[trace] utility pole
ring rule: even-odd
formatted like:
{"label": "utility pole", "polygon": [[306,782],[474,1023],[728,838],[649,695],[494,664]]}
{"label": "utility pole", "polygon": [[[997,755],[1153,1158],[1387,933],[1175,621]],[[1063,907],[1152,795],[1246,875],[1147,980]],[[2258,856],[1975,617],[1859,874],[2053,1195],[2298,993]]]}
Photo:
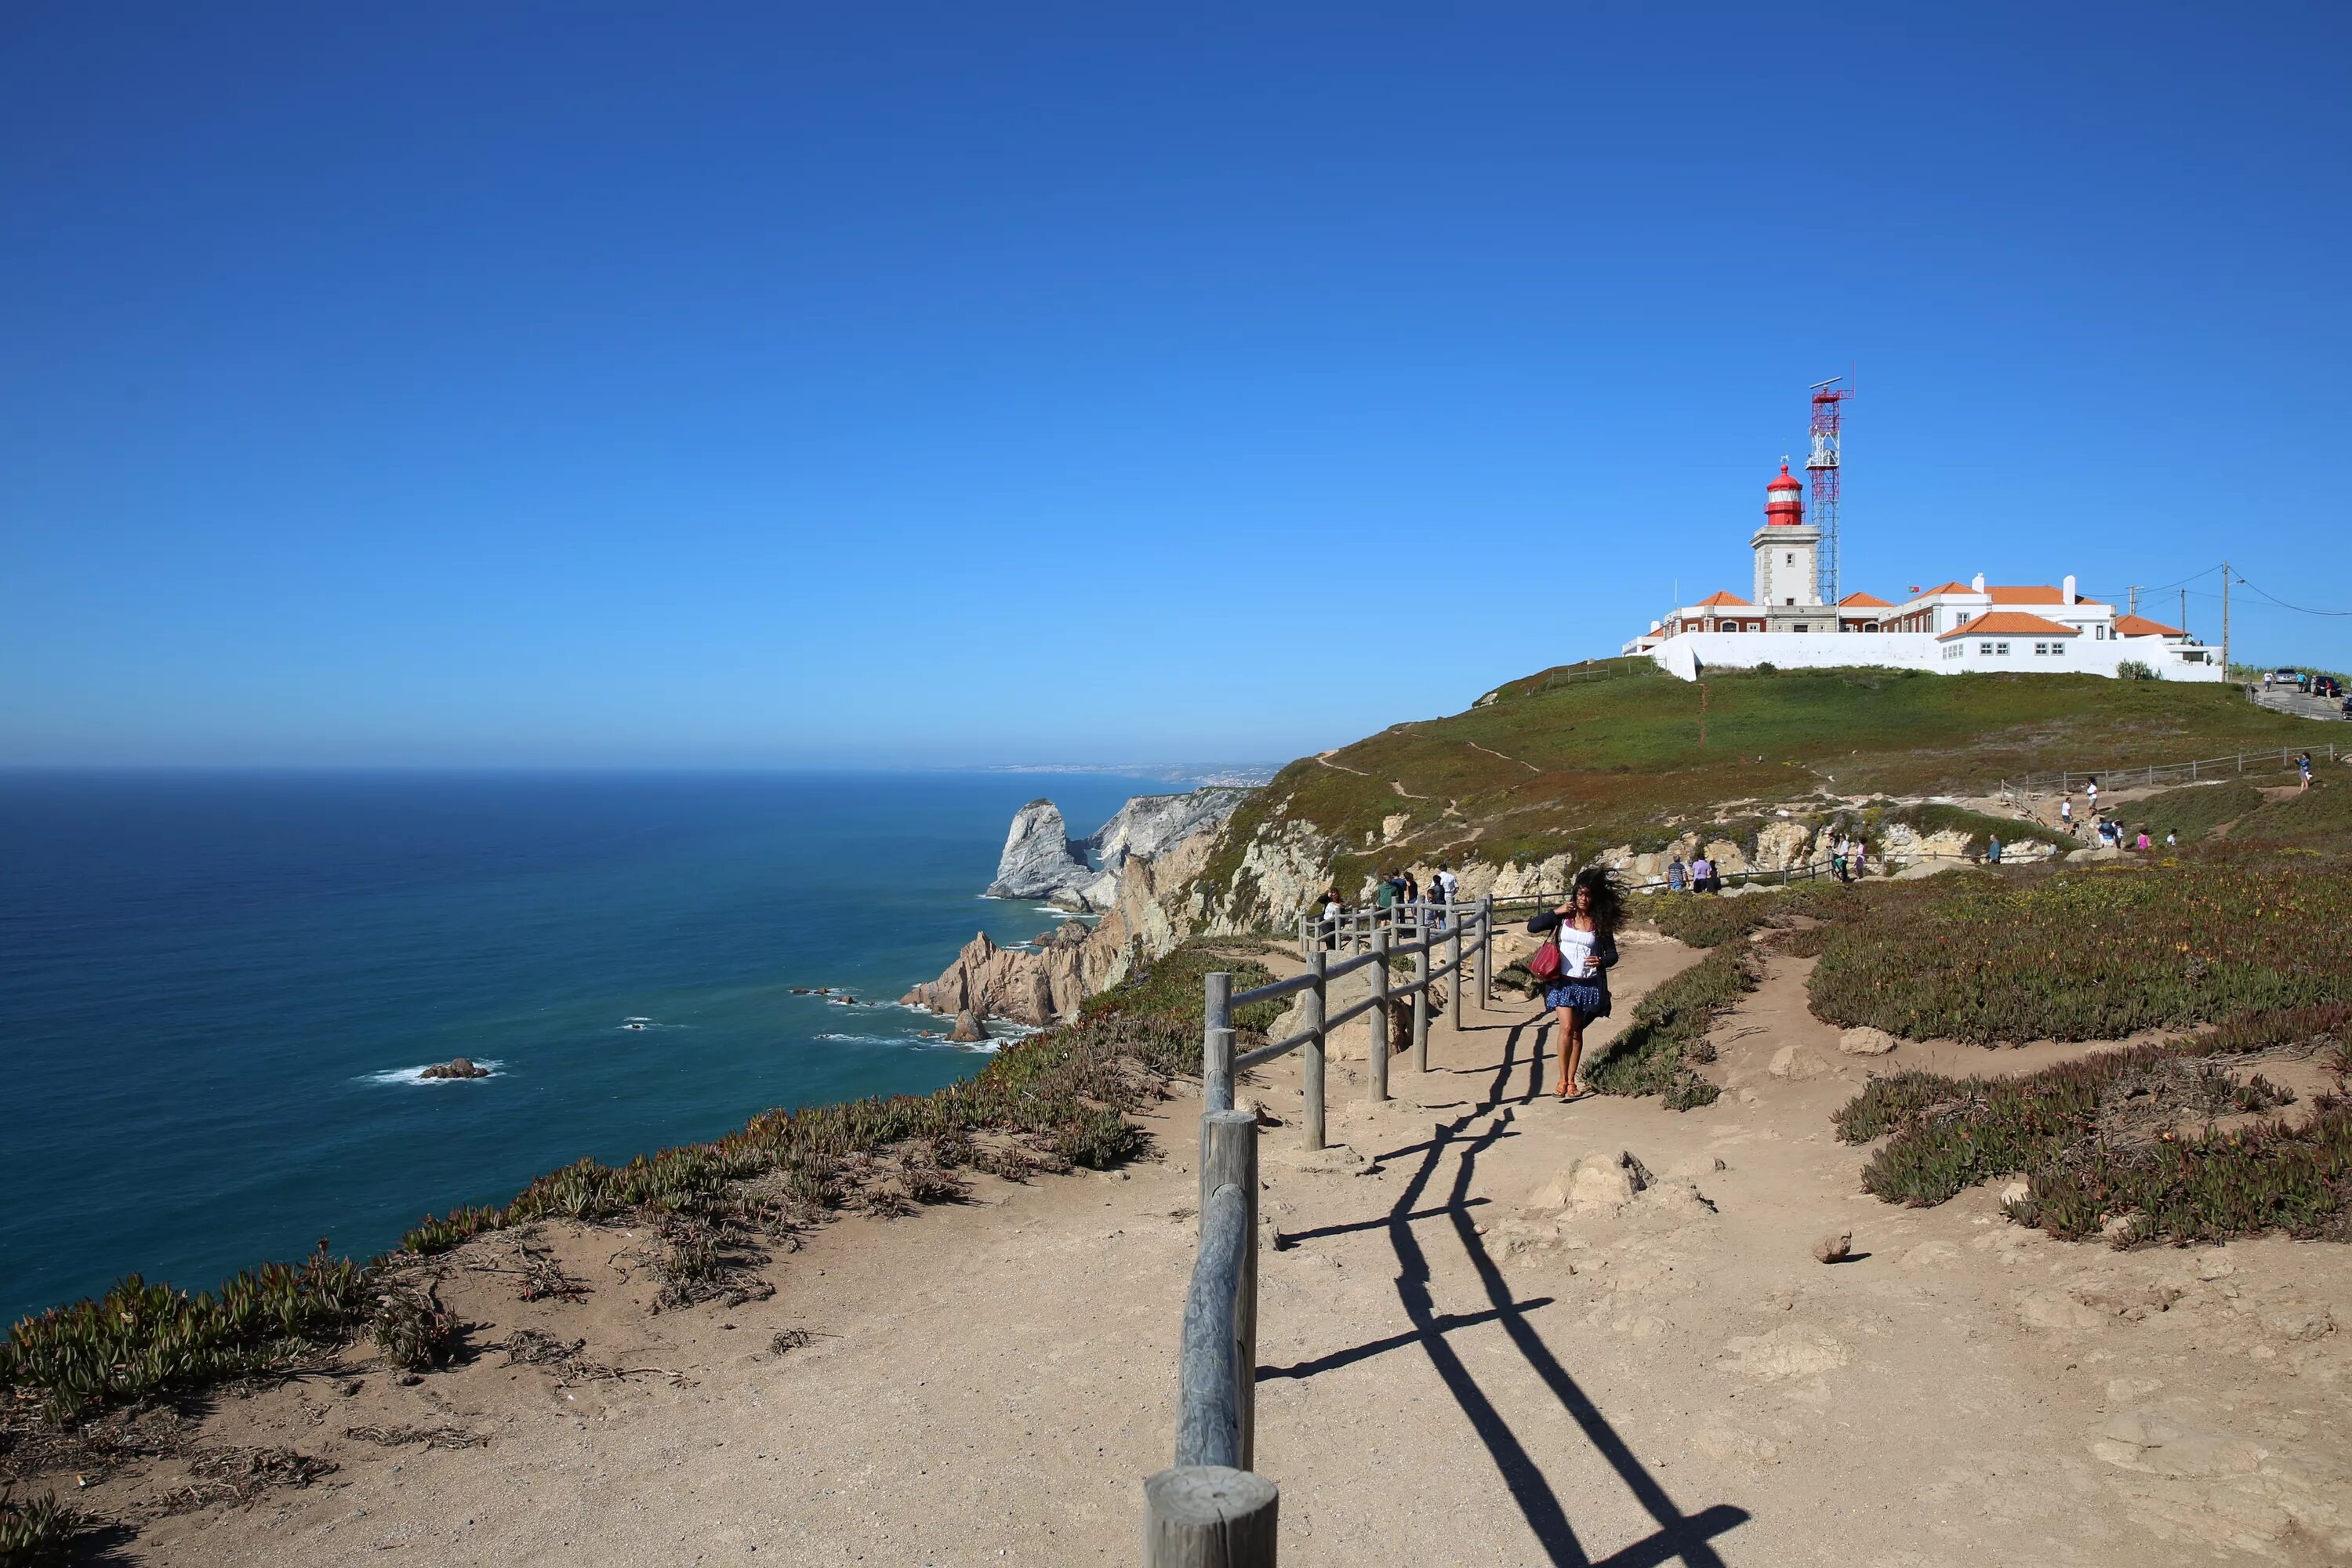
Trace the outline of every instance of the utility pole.
{"label": "utility pole", "polygon": [[2223,574],[2222,613],[2222,647],[2225,680],[2231,679],[2230,644],[2231,637],[2230,589],[2231,572],[2229,563],[2225,561],[2222,567]]}
{"label": "utility pole", "polygon": [[2138,612],[2138,595],[2142,590],[2140,585],[2128,585],[2127,590],[2128,600],[2127,614],[2137,616]]}
{"label": "utility pole", "polygon": [[2185,633],[2188,629],[2189,625],[2186,610],[2186,591],[2185,587],[2180,590],[2179,626]]}

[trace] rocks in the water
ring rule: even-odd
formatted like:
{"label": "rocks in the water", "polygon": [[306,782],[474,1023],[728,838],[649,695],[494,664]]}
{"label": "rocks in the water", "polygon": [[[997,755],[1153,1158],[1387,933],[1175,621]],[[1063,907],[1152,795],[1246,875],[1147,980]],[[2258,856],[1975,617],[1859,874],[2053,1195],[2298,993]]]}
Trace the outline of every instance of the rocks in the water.
{"label": "rocks in the water", "polygon": [[952,1043],[980,1043],[991,1038],[983,1021],[970,1009],[958,1011],[953,1027],[947,1037]]}
{"label": "rocks in the water", "polygon": [[1831,1062],[1811,1048],[1799,1043],[1781,1047],[1770,1059],[1767,1069],[1772,1077],[1797,1081],[1811,1080],[1826,1075],[1833,1070]]}
{"label": "rocks in the water", "polygon": [[1862,1056],[1875,1056],[1888,1053],[1895,1049],[1896,1040],[1887,1031],[1867,1026],[1857,1026],[1845,1029],[1839,1037],[1839,1049],[1845,1054]]}
{"label": "rocks in the water", "polygon": [[1815,1244],[1811,1251],[1817,1261],[1826,1265],[1842,1261],[1852,1255],[1852,1233],[1838,1233],[1822,1237]]}
{"label": "rocks in the water", "polygon": [[996,878],[986,889],[986,896],[996,898],[1045,898],[1076,889],[1098,875],[1087,862],[1082,844],[1070,840],[1061,811],[1051,799],[1041,798],[1028,803],[1015,814],[1000,861]]}
{"label": "rocks in the water", "polygon": [[432,1065],[421,1070],[420,1077],[430,1079],[471,1079],[490,1076],[488,1069],[479,1066],[467,1058],[458,1057],[446,1063]]}

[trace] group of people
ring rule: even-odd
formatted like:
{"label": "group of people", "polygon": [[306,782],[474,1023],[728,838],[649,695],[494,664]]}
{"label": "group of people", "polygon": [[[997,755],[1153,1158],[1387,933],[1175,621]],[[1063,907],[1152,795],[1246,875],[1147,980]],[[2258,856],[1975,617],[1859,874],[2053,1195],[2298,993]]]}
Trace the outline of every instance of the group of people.
{"label": "group of people", "polygon": [[[1390,869],[1373,883],[1371,907],[1382,910],[1422,904],[1425,899],[1432,931],[1444,931],[1447,909],[1458,900],[1459,880],[1447,863],[1442,863],[1425,886],[1409,870]],[[1332,950],[1348,907],[1334,886],[1318,900],[1316,911],[1321,948],[1328,952]]]}
{"label": "group of people", "polygon": [[1721,892],[1721,880],[1712,859],[1703,851],[1686,866],[1678,851],[1672,859],[1667,869],[1667,887],[1671,892]]}

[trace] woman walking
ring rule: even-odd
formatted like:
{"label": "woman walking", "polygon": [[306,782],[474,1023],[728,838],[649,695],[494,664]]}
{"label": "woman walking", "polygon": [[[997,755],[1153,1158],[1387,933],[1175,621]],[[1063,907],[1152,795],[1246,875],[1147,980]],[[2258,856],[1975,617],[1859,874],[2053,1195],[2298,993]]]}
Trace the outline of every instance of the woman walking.
{"label": "woman walking", "polygon": [[1580,1079],[1585,1027],[1612,1012],[1606,972],[1619,958],[1613,936],[1622,910],[1621,896],[1607,871],[1595,866],[1578,874],[1564,904],[1528,921],[1530,932],[1554,932],[1560,957],[1559,970],[1545,986],[1546,1005],[1555,1010],[1559,1024],[1559,1075],[1554,1091],[1565,1104],[1586,1097],[1591,1092]]}

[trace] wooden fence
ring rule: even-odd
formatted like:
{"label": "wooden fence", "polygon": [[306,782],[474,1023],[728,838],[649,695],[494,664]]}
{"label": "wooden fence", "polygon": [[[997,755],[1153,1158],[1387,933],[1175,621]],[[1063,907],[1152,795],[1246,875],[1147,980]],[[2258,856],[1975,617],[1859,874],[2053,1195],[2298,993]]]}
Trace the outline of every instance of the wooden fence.
{"label": "wooden fence", "polygon": [[[2037,795],[2065,794],[2095,781],[2106,790],[2202,783],[2243,775],[2251,768],[2258,773],[2270,770],[2270,751],[2266,748],[2168,764],[2144,764],[2093,769],[2077,769],[2001,780],[1999,797],[2018,805]],[[2296,758],[2307,751],[2317,761],[2336,762],[2338,747],[2331,742],[2324,747],[2281,747],[2278,752],[2278,770],[2294,771]]]}
{"label": "wooden fence", "polygon": [[[1362,949],[1335,960],[1301,925],[1306,973],[1236,994],[1227,972],[1205,976],[1200,1170],[1200,1225],[1195,1262],[1186,1296],[1179,1362],[1179,1410],[1173,1466],[1144,1482],[1146,1568],[1274,1568],[1279,1489],[1254,1470],[1257,1259],[1257,1129],[1255,1112],[1234,1110],[1234,1075],[1297,1049],[1303,1052],[1303,1139],[1309,1151],[1326,1147],[1325,1104],[1329,1038],[1359,1017],[1368,1020],[1368,1098],[1388,1100],[1392,1004],[1409,996],[1412,1004],[1411,1046],[1415,1071],[1426,1071],[1430,987],[1447,977],[1456,1025],[1474,971],[1484,1000],[1491,1000],[1493,900],[1472,905],[1415,903],[1360,911],[1349,932]],[[1304,998],[1304,1029],[1235,1056],[1234,1009],[1296,996]],[[1369,971],[1369,995],[1334,1015],[1328,1008],[1329,984],[1358,971]],[[1390,963],[1408,955],[1414,963],[1411,981],[1399,983]]]}

